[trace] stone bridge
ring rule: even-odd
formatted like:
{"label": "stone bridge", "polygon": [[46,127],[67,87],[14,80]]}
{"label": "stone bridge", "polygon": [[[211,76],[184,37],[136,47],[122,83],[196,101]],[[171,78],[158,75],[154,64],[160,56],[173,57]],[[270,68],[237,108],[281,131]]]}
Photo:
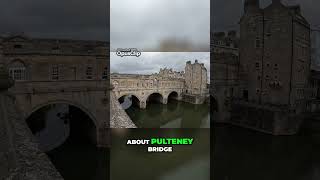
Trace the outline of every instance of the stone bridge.
{"label": "stone bridge", "polygon": [[108,94],[108,88],[105,80],[90,81],[88,80],[76,80],[72,81],[24,81],[16,82],[14,86],[9,91],[15,96],[16,102],[19,106],[23,119],[26,119],[34,112],[45,106],[53,104],[58,104],[62,103],[74,106],[80,109],[88,115],[94,122],[96,129],[96,136],[97,146],[106,147],[108,143],[107,136],[107,130],[109,126],[108,116],[109,118]]}
{"label": "stone bridge", "polygon": [[184,79],[174,78],[163,78],[158,76],[148,75],[119,74],[111,74],[111,82],[114,88],[113,90],[117,98],[119,99],[125,96],[130,95],[133,97],[132,101],[136,101],[137,105],[142,109],[146,108],[148,101],[152,98],[157,100],[164,104],[167,104],[169,96],[176,99],[181,100],[184,89],[185,83]]}

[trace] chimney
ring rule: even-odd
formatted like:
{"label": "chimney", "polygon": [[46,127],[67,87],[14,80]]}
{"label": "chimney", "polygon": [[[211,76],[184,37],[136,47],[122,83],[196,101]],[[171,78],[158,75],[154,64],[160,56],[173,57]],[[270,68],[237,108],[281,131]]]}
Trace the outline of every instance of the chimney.
{"label": "chimney", "polygon": [[260,7],[260,5],[259,0],[245,0],[244,5],[244,11],[247,12],[252,10],[259,9]]}

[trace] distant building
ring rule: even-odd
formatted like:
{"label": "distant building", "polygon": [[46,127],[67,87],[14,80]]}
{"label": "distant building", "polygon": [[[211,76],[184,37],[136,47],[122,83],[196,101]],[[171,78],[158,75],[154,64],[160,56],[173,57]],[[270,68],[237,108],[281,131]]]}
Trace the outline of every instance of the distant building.
{"label": "distant building", "polygon": [[161,69],[163,68],[161,68],[158,74],[159,76],[171,78],[179,78],[184,79],[184,71],[178,72],[180,71],[175,71],[170,68],[171,69],[165,68]]}
{"label": "distant building", "polygon": [[199,95],[205,95],[207,92],[207,71],[203,63],[198,63],[198,60],[195,60],[195,62],[193,65],[189,60],[186,64],[185,70],[185,74],[186,94]]}

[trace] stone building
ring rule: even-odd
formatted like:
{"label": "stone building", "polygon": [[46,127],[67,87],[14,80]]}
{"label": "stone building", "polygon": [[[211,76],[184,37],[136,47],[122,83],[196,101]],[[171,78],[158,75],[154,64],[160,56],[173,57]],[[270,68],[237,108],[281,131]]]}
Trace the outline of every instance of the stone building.
{"label": "stone building", "polygon": [[227,34],[224,32],[215,32],[210,34],[211,43],[210,48],[211,46],[211,52],[216,54],[225,53],[229,53],[233,54],[237,56],[239,55],[238,49],[239,43],[239,39],[236,31],[232,30],[233,31],[228,31]]}
{"label": "stone building", "polygon": [[207,82],[208,84],[207,77],[207,71],[203,63],[198,63],[198,59],[197,61],[196,59],[194,64],[191,64],[191,60],[186,63],[185,70],[185,86],[186,84],[185,90],[186,94],[203,95],[207,92]]}
{"label": "stone building", "polygon": [[309,85],[310,63],[310,26],[306,19],[302,16],[299,6],[285,6],[278,0],[273,0],[271,4],[264,9],[260,8],[259,0],[246,0],[244,6],[244,13],[240,20],[239,63],[239,71],[238,73],[239,81],[238,85],[234,87],[234,96],[230,104],[231,118],[225,121],[230,123],[246,127],[273,134],[293,134],[297,132],[303,115],[307,107],[307,102],[311,98]]}
{"label": "stone building", "polygon": [[320,29],[313,29],[311,32],[311,69],[315,70],[320,71]]}
{"label": "stone building", "polygon": [[[0,159],[1,163],[0,168],[0,179],[23,179],[27,180],[42,179],[59,180],[63,179],[59,173],[46,155],[39,149],[36,141],[33,137],[24,120],[12,94],[8,92],[8,89],[13,86],[14,82],[9,76],[3,63],[1,63],[0,66],[0,138]],[[0,61],[3,57],[1,38],[0,40]]]}
{"label": "stone building", "polygon": [[2,62],[6,65],[12,78],[18,82],[25,81],[46,81],[69,80],[90,80],[107,79],[108,69],[106,60],[108,51],[106,42],[93,41],[73,40],[45,39],[40,39],[30,38],[24,35],[13,35],[15,36],[2,37],[3,51],[3,58]]}
{"label": "stone building", "polygon": [[65,104],[77,107],[87,114],[93,122],[96,128],[92,134],[98,146],[107,146],[107,140],[106,133],[109,126],[109,112],[108,99],[109,83],[107,82],[109,78],[108,57],[108,48],[107,42],[96,41],[58,39],[43,39],[31,38],[24,35],[14,35],[12,36],[1,37],[2,41],[1,43],[2,49],[0,64],[4,65],[11,77],[15,82],[14,86],[9,89],[9,92],[13,94],[21,112],[22,119],[25,120],[38,110],[44,107],[55,104]]}
{"label": "stone building", "polygon": [[175,95],[174,99],[180,100],[195,104],[202,104],[209,95],[209,89],[207,84],[208,78],[207,71],[203,63],[198,63],[197,59],[193,65],[190,60],[186,63],[185,72],[178,72],[168,68],[160,69],[159,73],[149,75],[137,74],[121,74],[115,73],[111,74],[111,82],[113,87],[113,91],[115,95],[118,99],[128,95],[133,96],[133,99],[137,105],[141,108],[146,108],[149,98],[155,95],[157,96],[158,101],[166,105],[168,100],[172,95]]}
{"label": "stone building", "polygon": [[168,69],[169,68],[161,68],[158,74],[159,76],[171,78],[179,78],[184,79],[184,71],[179,72],[177,71],[172,70],[172,68]]}
{"label": "stone building", "polygon": [[236,94],[236,90],[239,85],[239,60],[238,56],[237,56],[232,53],[212,53],[211,58],[211,65],[212,67],[210,79],[211,78],[210,88],[211,92],[210,91],[211,96],[210,100],[212,111],[214,114],[212,117],[215,122],[227,122],[230,118],[230,103],[232,99]]}

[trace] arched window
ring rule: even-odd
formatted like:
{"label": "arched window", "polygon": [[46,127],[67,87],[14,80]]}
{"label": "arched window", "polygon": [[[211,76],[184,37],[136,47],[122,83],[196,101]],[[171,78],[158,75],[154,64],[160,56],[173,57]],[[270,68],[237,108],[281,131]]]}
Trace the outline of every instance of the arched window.
{"label": "arched window", "polygon": [[19,81],[27,80],[26,73],[26,68],[23,62],[19,61],[15,61],[10,64],[9,63],[8,69],[10,77],[14,80]]}

